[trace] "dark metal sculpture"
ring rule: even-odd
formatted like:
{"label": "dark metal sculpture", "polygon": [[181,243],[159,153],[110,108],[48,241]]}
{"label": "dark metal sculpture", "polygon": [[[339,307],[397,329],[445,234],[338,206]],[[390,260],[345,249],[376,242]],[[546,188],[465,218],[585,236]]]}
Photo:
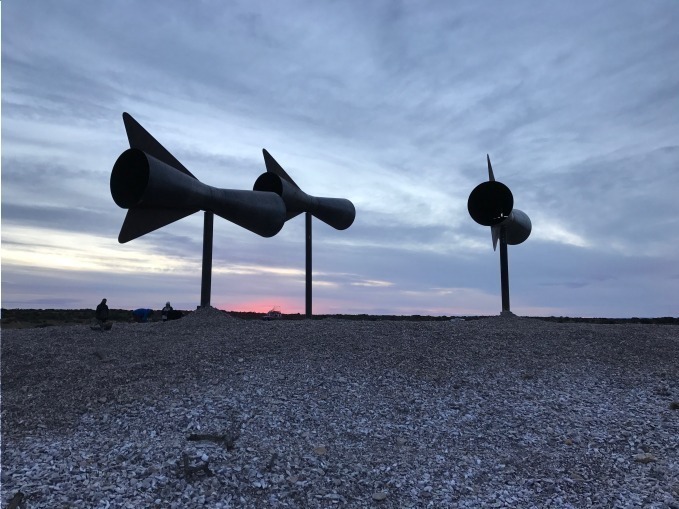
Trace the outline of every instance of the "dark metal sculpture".
{"label": "dark metal sculpture", "polygon": [[336,229],[341,230],[349,228],[355,219],[356,212],[353,203],[347,199],[316,197],[304,193],[273,157],[264,148],[263,153],[267,172],[259,176],[252,188],[256,191],[266,191],[273,192],[282,197],[287,210],[286,221],[295,217],[304,212],[305,216],[306,238],[306,307],[305,311],[306,317],[312,317],[312,240],[311,219],[312,215]]}
{"label": "dark metal sculpture", "polygon": [[478,223],[484,226],[490,226],[494,251],[499,239],[500,243],[501,281],[502,303],[502,315],[512,315],[510,310],[507,245],[517,245],[523,242],[529,237],[532,227],[530,219],[524,212],[513,208],[513,195],[507,186],[495,180],[489,156],[487,154],[487,161],[489,177],[488,181],[478,185],[471,193],[468,200],[468,210],[472,218]]}
{"label": "dark metal sculpture", "polygon": [[281,230],[286,220],[286,209],[283,199],[275,192],[220,189],[202,183],[192,174],[135,120],[128,113],[122,113],[130,147],[119,156],[112,170],[110,182],[111,194],[116,204],[123,208],[129,209],[119,235],[118,241],[123,244],[201,210],[205,211],[204,222],[202,279],[201,286],[201,307],[210,306],[213,230],[214,214],[264,237],[271,237]]}

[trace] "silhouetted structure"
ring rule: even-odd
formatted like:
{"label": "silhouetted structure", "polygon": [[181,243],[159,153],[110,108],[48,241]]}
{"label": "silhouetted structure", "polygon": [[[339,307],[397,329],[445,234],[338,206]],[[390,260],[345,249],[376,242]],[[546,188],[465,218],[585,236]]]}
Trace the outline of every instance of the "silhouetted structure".
{"label": "silhouetted structure", "polygon": [[501,279],[502,306],[502,315],[511,315],[509,294],[508,263],[507,245],[517,245],[523,242],[529,237],[532,227],[530,219],[524,212],[513,208],[513,195],[507,186],[495,180],[489,156],[487,154],[487,161],[489,177],[488,181],[478,185],[471,193],[468,200],[468,210],[472,218],[478,223],[484,226],[490,226],[494,251],[499,239],[500,243]]}
{"label": "silhouetted structure", "polygon": [[128,113],[122,113],[130,147],[119,156],[113,168],[110,181],[111,194],[116,204],[125,209],[129,209],[117,240],[123,244],[201,210],[205,211],[203,242],[203,259],[201,289],[201,307],[210,306],[213,230],[214,214],[264,237],[271,237],[280,231],[286,219],[286,208],[282,198],[275,192],[221,189],[203,184],[138,123]]}
{"label": "silhouetted structure", "polygon": [[341,230],[347,229],[353,223],[356,214],[354,204],[346,199],[317,197],[305,194],[280,165],[264,148],[263,153],[267,172],[259,176],[252,188],[256,191],[266,191],[273,192],[282,197],[287,211],[285,221],[291,219],[304,212],[305,216],[306,248],[306,308],[305,313],[307,317],[312,317],[312,234],[311,223],[312,215],[336,229]]}

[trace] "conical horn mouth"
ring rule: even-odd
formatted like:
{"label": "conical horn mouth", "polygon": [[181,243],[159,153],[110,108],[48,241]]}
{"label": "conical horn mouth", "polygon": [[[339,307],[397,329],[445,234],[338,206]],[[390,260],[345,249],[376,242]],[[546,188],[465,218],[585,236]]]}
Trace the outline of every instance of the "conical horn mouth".
{"label": "conical horn mouth", "polygon": [[471,193],[468,200],[468,210],[472,218],[478,223],[484,226],[492,226],[500,224],[508,218],[512,211],[513,207],[513,197],[511,192],[507,186],[497,181],[488,181],[478,185]]}
{"label": "conical horn mouth", "polygon": [[128,149],[121,154],[116,161],[111,174],[110,183],[111,193],[115,202],[119,207],[127,209],[139,204],[142,200],[149,181],[150,172],[149,163],[145,153],[138,149]]}
{"label": "conical horn mouth", "polygon": [[280,177],[273,173],[265,172],[257,178],[253,186],[253,190],[258,191],[264,191],[273,192],[282,197],[283,191],[283,185]]}

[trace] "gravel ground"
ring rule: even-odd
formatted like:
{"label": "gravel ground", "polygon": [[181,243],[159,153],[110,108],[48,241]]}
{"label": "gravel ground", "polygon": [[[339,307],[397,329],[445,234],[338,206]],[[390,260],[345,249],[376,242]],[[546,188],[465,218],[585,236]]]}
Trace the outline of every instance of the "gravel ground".
{"label": "gravel ground", "polygon": [[116,324],[110,332],[96,332],[85,326],[2,331],[2,507],[23,497],[22,508],[123,507],[193,508],[463,507],[618,507],[679,508],[679,327],[670,325],[614,325],[558,324],[523,318],[489,318],[475,321],[411,322],[327,320],[261,322],[236,319],[209,308],[170,323]]}

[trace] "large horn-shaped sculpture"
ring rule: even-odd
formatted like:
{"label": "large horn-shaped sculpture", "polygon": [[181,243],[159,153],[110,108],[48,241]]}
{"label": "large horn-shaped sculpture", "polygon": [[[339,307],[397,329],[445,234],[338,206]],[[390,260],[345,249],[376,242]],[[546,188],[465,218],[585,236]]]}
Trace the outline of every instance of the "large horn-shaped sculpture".
{"label": "large horn-shaped sculpture", "polygon": [[523,242],[529,237],[532,227],[529,217],[523,211],[513,208],[514,202],[512,193],[507,186],[495,180],[491,163],[487,154],[487,160],[489,180],[478,185],[471,193],[468,200],[468,210],[472,218],[478,223],[484,226],[490,226],[494,251],[499,239],[500,243],[501,279],[502,305],[502,315],[511,315],[509,293],[507,245],[517,245]]}
{"label": "large horn-shaped sculpture", "polygon": [[282,198],[287,210],[286,221],[304,212],[305,216],[306,236],[306,304],[305,315],[310,318],[312,314],[312,252],[311,248],[312,242],[311,217],[314,216],[334,228],[340,230],[349,229],[355,218],[356,212],[353,203],[347,199],[337,198],[314,197],[303,192],[276,160],[263,148],[264,161],[267,171],[258,177],[253,187],[254,191],[265,191],[274,192]]}
{"label": "large horn-shaped sculpture", "polygon": [[222,189],[212,187],[202,183],[173,156],[130,115],[122,113],[130,147],[119,156],[113,167],[110,182],[111,194],[116,204],[128,211],[118,239],[121,244],[130,241],[201,210],[205,211],[204,224],[201,306],[210,306],[213,229],[214,214],[262,236],[271,237],[280,231],[286,219],[286,209],[282,198],[274,192]]}

